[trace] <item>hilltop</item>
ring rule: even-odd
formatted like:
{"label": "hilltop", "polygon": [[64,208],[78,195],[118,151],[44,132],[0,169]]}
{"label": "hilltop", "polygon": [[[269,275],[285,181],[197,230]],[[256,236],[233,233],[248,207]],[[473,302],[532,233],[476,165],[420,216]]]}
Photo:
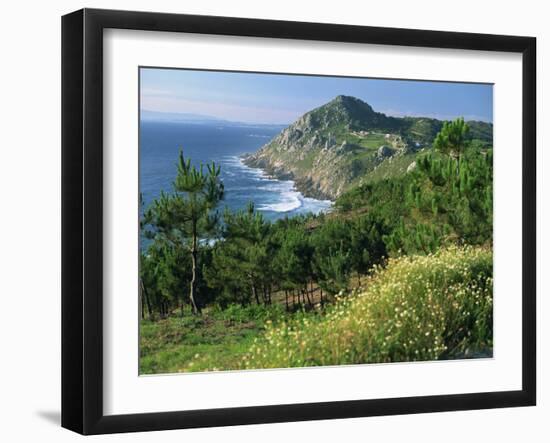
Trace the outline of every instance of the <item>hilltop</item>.
{"label": "hilltop", "polygon": [[[306,196],[333,200],[354,186],[405,173],[415,161],[416,153],[430,148],[435,135],[442,129],[443,121],[431,118],[417,117],[392,117],[376,111],[367,103],[355,97],[339,95],[328,103],[303,115],[255,153],[245,156],[244,161],[248,166],[261,168],[278,179],[294,179],[297,188]],[[470,135],[480,146],[492,144],[492,124],[481,122],[469,122],[471,130]]]}

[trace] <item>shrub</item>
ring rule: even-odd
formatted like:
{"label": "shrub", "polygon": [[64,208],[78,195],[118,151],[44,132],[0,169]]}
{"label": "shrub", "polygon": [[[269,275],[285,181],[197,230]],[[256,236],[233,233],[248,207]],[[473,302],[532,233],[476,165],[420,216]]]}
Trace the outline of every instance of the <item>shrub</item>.
{"label": "shrub", "polygon": [[489,248],[467,246],[462,248],[454,246],[429,255],[407,256],[390,259],[386,268],[377,267],[366,283],[366,290],[339,299],[324,315],[306,316],[280,324],[267,324],[265,335],[257,340],[243,359],[243,368],[268,368],[432,360],[462,357],[470,355],[492,355],[492,252]]}
{"label": "shrub", "polygon": [[263,305],[251,304],[244,306],[232,304],[224,309],[215,306],[212,311],[213,317],[235,323],[244,323],[254,321],[264,322],[269,320],[276,321],[280,318],[285,315],[284,305]]}

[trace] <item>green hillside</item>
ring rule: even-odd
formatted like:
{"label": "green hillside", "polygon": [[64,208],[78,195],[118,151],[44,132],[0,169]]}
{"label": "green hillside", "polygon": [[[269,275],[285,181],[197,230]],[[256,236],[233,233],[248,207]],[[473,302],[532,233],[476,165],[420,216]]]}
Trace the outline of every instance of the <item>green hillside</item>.
{"label": "green hillside", "polygon": [[[244,160],[247,165],[264,169],[270,174],[279,178],[295,180],[297,188],[306,196],[334,199],[356,185],[403,174],[414,161],[417,153],[430,148],[435,136],[442,128],[443,122],[435,119],[419,117],[396,118],[374,111],[370,105],[354,97],[339,96],[328,103],[303,115],[257,152],[246,156]],[[484,122],[472,122],[470,137],[475,140],[478,146],[487,147],[492,145],[492,125]]]}

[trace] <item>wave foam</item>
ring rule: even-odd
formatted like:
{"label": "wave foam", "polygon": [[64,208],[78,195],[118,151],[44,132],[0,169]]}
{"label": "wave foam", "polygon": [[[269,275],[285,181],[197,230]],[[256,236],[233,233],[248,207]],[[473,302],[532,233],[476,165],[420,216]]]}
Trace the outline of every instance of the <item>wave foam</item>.
{"label": "wave foam", "polygon": [[241,174],[245,174],[254,178],[258,180],[269,180],[269,178],[262,169],[258,168],[252,168],[244,164],[243,159],[237,156],[224,156],[222,158],[224,165],[233,168]]}
{"label": "wave foam", "polygon": [[290,191],[288,192],[284,192],[280,194],[281,200],[277,202],[266,204],[261,204],[257,209],[265,211],[282,212],[281,213],[293,211],[301,207],[302,203],[301,194],[295,191]]}
{"label": "wave foam", "polygon": [[[295,211],[299,213],[304,213],[311,212],[316,213],[330,211],[333,202],[326,200],[319,200],[312,198],[304,197],[300,192],[295,189],[295,183],[291,180],[278,180],[267,175],[263,169],[248,167],[240,156],[223,156],[223,161],[231,170],[231,175],[242,175],[256,182],[264,182],[255,188],[269,197],[267,202],[257,204],[257,210],[265,212],[287,213]],[[251,189],[239,187],[232,190],[245,191]]]}

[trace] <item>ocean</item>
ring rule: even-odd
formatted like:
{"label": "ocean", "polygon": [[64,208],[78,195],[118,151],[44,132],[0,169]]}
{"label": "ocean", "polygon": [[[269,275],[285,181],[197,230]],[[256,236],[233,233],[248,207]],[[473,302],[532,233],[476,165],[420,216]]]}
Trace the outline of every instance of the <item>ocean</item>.
{"label": "ocean", "polygon": [[309,213],[317,214],[330,209],[332,202],[305,197],[295,189],[293,180],[278,180],[268,176],[262,170],[245,166],[240,159],[241,154],[255,152],[281,131],[284,127],[257,125],[244,125],[217,123],[199,123],[142,121],[140,125],[140,190],[146,207],[159,196],[161,191],[172,192],[172,183],[176,174],[176,163],[179,150],[183,149],[184,154],[194,165],[214,161],[221,166],[221,176],[225,189],[225,196],[219,207],[220,211],[227,207],[234,211],[246,208],[249,202],[253,202],[256,210],[260,211],[266,219],[273,221],[280,218]]}

